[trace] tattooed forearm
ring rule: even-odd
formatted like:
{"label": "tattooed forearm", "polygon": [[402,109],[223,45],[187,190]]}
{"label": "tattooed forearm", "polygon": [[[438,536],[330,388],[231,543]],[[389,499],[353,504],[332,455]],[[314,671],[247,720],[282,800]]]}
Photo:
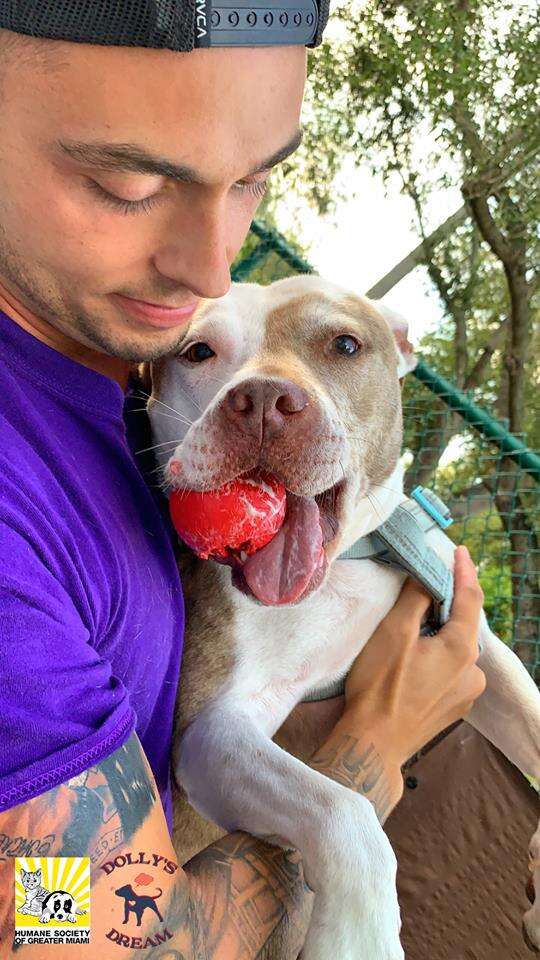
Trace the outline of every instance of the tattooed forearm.
{"label": "tattooed forearm", "polygon": [[282,851],[241,832],[227,836],[204,850],[183,867],[189,883],[175,884],[163,913],[172,939],[148,950],[145,955],[153,960],[241,960],[296,960],[304,941],[311,910],[311,894],[304,882],[299,854],[293,850]]}
{"label": "tattooed forearm", "polygon": [[373,743],[361,744],[357,738],[345,733],[339,733],[328,741],[310,760],[310,766],[341,784],[369,799],[373,805],[379,821],[383,824],[396,804],[398,799],[395,780],[391,779],[381,756]]}
{"label": "tattooed forearm", "polygon": [[236,833],[225,837],[193,858],[184,868],[191,881],[193,896],[197,899],[199,923],[209,959],[225,957],[229,960],[267,959],[295,960],[304,941],[312,905],[311,894],[305,883],[299,854],[295,851],[272,847],[246,834]]}

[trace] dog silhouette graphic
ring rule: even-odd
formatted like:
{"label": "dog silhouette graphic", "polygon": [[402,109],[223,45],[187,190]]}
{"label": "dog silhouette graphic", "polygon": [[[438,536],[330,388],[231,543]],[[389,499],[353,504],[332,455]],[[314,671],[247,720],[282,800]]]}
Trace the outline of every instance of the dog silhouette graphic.
{"label": "dog silhouette graphic", "polygon": [[162,894],[162,890],[158,887],[159,893],[154,896],[137,894],[129,883],[115,890],[115,895],[124,898],[124,924],[128,922],[130,912],[135,913],[137,920],[137,926],[141,926],[142,917],[146,909],[150,909],[154,911],[161,922],[163,918],[155,902]]}

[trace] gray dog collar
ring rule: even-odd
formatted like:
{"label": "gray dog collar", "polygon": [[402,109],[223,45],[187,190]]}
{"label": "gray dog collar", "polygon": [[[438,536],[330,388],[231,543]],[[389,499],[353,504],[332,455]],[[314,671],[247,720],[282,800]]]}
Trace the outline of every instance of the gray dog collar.
{"label": "gray dog collar", "polygon": [[449,510],[435,494],[425,488],[417,487],[411,494],[412,499],[399,504],[387,520],[367,536],[360,539],[341,555],[340,559],[368,559],[400,569],[419,582],[432,597],[432,610],[422,632],[426,634],[435,632],[448,620],[453,594],[453,574],[426,541],[426,533],[437,526],[444,529],[452,523]]}
{"label": "gray dog collar", "polygon": [[[412,499],[399,504],[388,519],[368,535],[359,539],[350,548],[340,555],[339,559],[369,559],[401,570],[419,582],[432,597],[432,607],[428,618],[422,630],[422,635],[434,635],[448,619],[453,595],[453,574],[426,541],[426,533],[437,526],[444,529],[451,524],[450,511],[434,493],[426,488],[416,487],[411,494]],[[344,693],[344,678],[319,686],[304,697],[302,702],[310,702],[327,699]]]}

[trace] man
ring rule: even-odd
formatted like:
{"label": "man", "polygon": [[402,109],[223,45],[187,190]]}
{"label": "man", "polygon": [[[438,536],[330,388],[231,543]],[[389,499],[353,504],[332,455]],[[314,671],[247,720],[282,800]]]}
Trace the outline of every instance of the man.
{"label": "man", "polygon": [[[297,147],[307,43],[320,40],[324,13],[317,34],[290,44],[272,33],[269,46],[190,49],[197,26],[193,7],[184,1],[113,3],[106,12],[95,0],[34,4],[0,1],[0,54],[0,323],[2,386],[0,421],[0,671],[1,680],[0,881],[2,910],[1,957],[13,955],[14,855],[92,858],[91,943],[85,947],[56,944],[16,948],[21,957],[109,957],[146,949],[148,956],[187,959],[263,957],[272,944],[285,958],[298,955],[309,916],[310,898],[297,856],[237,832],[180,868],[170,840],[170,752],[173,710],[180,666],[183,620],[181,590],[166,522],[132,457],[137,441],[126,433],[123,411],[131,365],[174,351],[200,298],[223,296],[230,284],[230,265],[244,240],[272,167]],[[388,802],[381,821],[401,796],[400,762],[464,712],[483,688],[482,673],[474,666],[481,595],[470,559],[459,554],[453,617],[437,645],[417,639],[428,598],[410,584],[382,627],[386,663],[364,651],[363,667],[352,671],[340,728],[349,732],[358,755],[371,743],[381,756],[377,786],[385,785]],[[337,720],[344,707],[340,700],[320,723]],[[375,787],[359,778],[357,789],[368,797]],[[174,45],[165,24],[176,24]]]}

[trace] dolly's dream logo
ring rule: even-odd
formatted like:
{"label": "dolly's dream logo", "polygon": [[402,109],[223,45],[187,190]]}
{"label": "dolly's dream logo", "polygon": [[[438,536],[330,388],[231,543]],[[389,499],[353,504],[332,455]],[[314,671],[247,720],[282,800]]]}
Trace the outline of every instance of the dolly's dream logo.
{"label": "dolly's dream logo", "polygon": [[[122,931],[113,926],[106,935],[107,939],[119,946],[133,950],[137,949],[144,950],[166,942],[172,938],[172,934],[165,924],[163,903],[164,897],[165,878],[169,879],[178,869],[178,865],[166,857],[152,853],[129,851],[101,865],[100,869],[108,877],[112,875],[114,881],[111,885],[111,891],[122,903]],[[141,870],[141,866],[152,867],[152,873]]]}
{"label": "dolly's dream logo", "polygon": [[15,944],[48,944],[52,943],[85,944],[90,943],[90,861],[88,857],[28,857],[15,859]]}

